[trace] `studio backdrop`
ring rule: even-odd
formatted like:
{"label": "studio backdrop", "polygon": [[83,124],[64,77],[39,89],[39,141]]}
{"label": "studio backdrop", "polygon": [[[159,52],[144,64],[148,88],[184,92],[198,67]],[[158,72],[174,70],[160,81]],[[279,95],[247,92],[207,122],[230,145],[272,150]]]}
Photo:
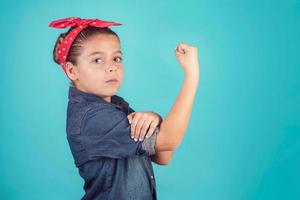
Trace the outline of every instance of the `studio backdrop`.
{"label": "studio backdrop", "polygon": [[168,165],[162,166],[153,163],[157,184],[158,200],[186,199],[195,200],[267,200],[284,199],[293,200],[300,199],[300,60],[299,52],[300,44],[300,0],[258,0],[240,1],[236,0],[186,1],[157,0],[149,1],[126,0],[106,1],[101,0],[87,1],[61,1],[5,0],[0,3],[1,40],[0,117],[1,134],[0,145],[0,199],[10,200],[66,200],[80,199],[84,192],[83,183],[74,164],[66,137],[66,115],[69,81],[59,65],[53,62],[52,53],[56,39],[63,30],[54,29],[47,27],[50,21],[60,18],[75,16],[116,21],[124,25],[112,28],[120,37],[125,73],[124,81],[119,93],[137,111],[156,111],[164,117],[170,110],[184,79],[184,74],[175,57],[174,48],[182,41],[198,47],[200,67],[200,79],[188,128],[183,141]]}

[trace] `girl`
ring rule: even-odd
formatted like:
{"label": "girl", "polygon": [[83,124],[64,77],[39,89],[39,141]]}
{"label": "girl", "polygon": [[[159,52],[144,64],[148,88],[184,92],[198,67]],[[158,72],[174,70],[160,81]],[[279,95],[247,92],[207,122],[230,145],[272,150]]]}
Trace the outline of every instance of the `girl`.
{"label": "girl", "polygon": [[175,50],[176,57],[185,73],[185,79],[176,101],[167,116],[163,119],[157,113],[149,111],[141,112],[135,112],[123,98],[116,95],[123,81],[124,71],[119,36],[107,26],[121,25],[120,23],[104,21],[97,19],[81,19],[77,17],[73,17],[52,21],[49,26],[56,28],[65,28],[71,26],[69,30],[58,37],[53,52],[54,61],[60,65],[71,82],[69,89],[66,127],[67,137],[76,167],[78,167],[80,176],[85,180],[84,187],[85,193],[82,199],[108,199],[127,200],[131,199],[142,200],[157,199],[156,190],[156,184],[152,166],[152,162],[162,165],[166,165],[171,161],[173,153],[181,143],[187,128],[199,79],[199,67],[197,53],[197,48],[181,42]]}

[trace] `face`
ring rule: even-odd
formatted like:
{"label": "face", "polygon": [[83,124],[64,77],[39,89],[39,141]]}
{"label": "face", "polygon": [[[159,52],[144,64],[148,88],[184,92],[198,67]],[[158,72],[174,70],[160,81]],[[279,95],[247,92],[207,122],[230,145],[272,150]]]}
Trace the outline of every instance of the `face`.
{"label": "face", "polygon": [[[124,73],[122,58],[122,53],[120,49],[120,44],[118,38],[113,35],[109,35],[100,34],[93,36],[84,42],[81,54],[77,59],[77,65],[72,65],[74,64],[68,62],[70,75],[69,78],[71,78],[78,89],[82,91],[94,94],[101,97],[106,101],[110,102],[110,97],[116,94],[120,87],[123,81]],[[114,79],[117,81],[108,81]]]}

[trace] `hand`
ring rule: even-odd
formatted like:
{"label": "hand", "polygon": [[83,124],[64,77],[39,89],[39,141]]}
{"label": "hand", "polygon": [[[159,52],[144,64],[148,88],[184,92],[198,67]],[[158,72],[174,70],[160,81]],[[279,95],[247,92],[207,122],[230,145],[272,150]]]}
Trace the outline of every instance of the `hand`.
{"label": "hand", "polygon": [[[155,128],[160,124],[161,120],[162,120],[160,116],[154,112],[148,111],[145,112],[134,112],[128,115],[127,117],[131,126],[131,138],[135,140],[137,142],[139,137],[140,142],[141,141],[143,141],[144,137],[149,138],[153,133]],[[146,133],[147,129],[149,131]],[[150,130],[149,128],[150,125]]]}
{"label": "hand", "polygon": [[199,68],[198,55],[198,51],[197,47],[189,45],[183,42],[180,42],[178,46],[175,49],[175,54],[179,63],[183,69],[187,77],[188,76],[192,76],[196,78],[199,78],[200,69]]}

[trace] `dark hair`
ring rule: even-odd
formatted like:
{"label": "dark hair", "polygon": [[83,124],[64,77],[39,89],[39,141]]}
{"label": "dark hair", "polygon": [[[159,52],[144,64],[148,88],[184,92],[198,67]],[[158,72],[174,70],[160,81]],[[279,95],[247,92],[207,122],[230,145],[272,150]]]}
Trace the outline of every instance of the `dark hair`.
{"label": "dark hair", "polygon": [[[72,44],[68,53],[68,55],[66,61],[71,63],[75,65],[77,64],[77,57],[81,54],[83,43],[88,39],[95,35],[100,34],[102,34],[115,35],[118,39],[120,42],[119,36],[113,31],[108,27],[103,28],[97,27],[89,26],[83,30],[77,35]],[[71,27],[67,32],[63,33],[60,34],[57,39],[55,45],[53,49],[53,58],[54,62],[60,65],[60,64],[58,60],[58,49],[61,43],[68,33],[74,29],[76,27]],[[73,82],[70,83],[73,85]]]}

